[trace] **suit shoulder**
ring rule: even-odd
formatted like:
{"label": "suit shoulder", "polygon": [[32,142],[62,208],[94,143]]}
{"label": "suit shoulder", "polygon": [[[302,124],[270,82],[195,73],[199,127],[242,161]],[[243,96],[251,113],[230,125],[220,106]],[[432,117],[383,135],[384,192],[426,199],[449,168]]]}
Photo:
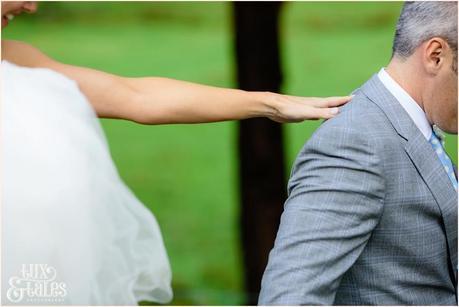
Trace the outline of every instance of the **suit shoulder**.
{"label": "suit shoulder", "polygon": [[380,123],[384,126],[389,123],[383,111],[374,103],[361,93],[358,93],[350,102],[340,109],[340,113],[335,117],[324,122],[320,128],[336,127],[337,126],[345,128],[346,127],[352,128],[356,130],[368,131],[369,129],[376,128]]}
{"label": "suit shoulder", "polygon": [[323,136],[345,136],[376,140],[383,143],[397,136],[397,132],[393,127],[386,115],[379,106],[373,102],[362,93],[358,91],[352,100],[340,109],[340,113],[333,118],[325,121],[316,131],[313,135],[312,139]]}

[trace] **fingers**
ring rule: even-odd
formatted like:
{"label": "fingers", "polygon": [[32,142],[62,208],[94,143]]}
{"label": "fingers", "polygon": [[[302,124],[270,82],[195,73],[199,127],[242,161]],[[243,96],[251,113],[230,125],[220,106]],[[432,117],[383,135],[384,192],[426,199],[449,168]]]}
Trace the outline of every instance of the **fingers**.
{"label": "fingers", "polygon": [[353,97],[354,96],[345,96],[343,97],[331,97],[323,98],[323,106],[326,107],[336,107],[341,106],[346,103],[350,101]]}
{"label": "fingers", "polygon": [[321,98],[323,97],[302,97],[290,96],[292,100],[299,102],[304,103],[311,106],[323,108],[332,107],[336,107],[341,106],[346,103],[350,101],[353,97],[354,96],[345,96],[327,97]]}
{"label": "fingers", "polygon": [[308,111],[309,114],[312,119],[329,119],[335,116],[339,113],[339,109],[338,107],[335,107],[331,108],[313,108]]}
{"label": "fingers", "polygon": [[322,108],[314,107],[306,106],[308,107],[301,108],[301,112],[297,111],[294,117],[293,116],[289,117],[283,117],[284,121],[287,122],[300,122],[305,120],[309,120],[328,119],[335,117],[339,112],[339,108],[338,107],[326,108]]}

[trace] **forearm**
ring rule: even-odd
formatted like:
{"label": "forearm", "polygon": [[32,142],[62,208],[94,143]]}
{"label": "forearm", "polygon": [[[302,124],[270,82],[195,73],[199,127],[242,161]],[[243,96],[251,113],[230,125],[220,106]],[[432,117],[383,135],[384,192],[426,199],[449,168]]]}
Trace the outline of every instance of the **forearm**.
{"label": "forearm", "polygon": [[230,120],[237,120],[255,117],[265,117],[273,115],[275,111],[270,100],[270,95],[276,94],[261,92],[250,92],[241,90],[221,88],[197,84],[165,78],[153,77],[148,77],[144,78],[131,78],[127,79],[127,83],[136,93],[136,104],[139,109],[138,116],[136,121],[146,124],[192,123],[200,123]]}

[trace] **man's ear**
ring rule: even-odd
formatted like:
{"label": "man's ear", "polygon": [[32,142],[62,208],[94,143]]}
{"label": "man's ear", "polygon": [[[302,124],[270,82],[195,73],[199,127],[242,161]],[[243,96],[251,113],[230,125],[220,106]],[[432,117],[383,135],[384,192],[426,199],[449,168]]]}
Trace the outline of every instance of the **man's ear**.
{"label": "man's ear", "polygon": [[448,46],[447,42],[443,39],[438,37],[434,37],[427,41],[423,45],[423,61],[424,67],[428,74],[436,75],[440,70],[445,63]]}

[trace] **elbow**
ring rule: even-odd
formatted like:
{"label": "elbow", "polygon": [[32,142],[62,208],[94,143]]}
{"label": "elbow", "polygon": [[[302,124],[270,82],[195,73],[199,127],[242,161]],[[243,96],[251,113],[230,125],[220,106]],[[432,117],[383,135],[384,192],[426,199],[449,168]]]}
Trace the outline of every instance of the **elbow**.
{"label": "elbow", "polygon": [[[155,92],[154,88],[160,79],[161,80],[164,78],[151,77],[149,78],[143,78],[135,79],[136,83],[131,84],[132,91],[128,109],[125,113],[129,116],[127,119],[133,122],[144,125],[150,125],[165,124],[169,123],[166,111],[165,103],[161,103],[162,98],[157,95],[152,95],[152,92]],[[144,89],[148,87],[148,91]],[[152,82],[153,79],[156,82]]]}
{"label": "elbow", "polygon": [[126,114],[125,119],[126,119],[135,123],[143,125],[152,125],[160,123],[160,119],[155,109],[151,103],[148,103],[147,97],[139,91],[135,91],[131,96],[130,102],[126,104],[126,109],[124,113]]}

